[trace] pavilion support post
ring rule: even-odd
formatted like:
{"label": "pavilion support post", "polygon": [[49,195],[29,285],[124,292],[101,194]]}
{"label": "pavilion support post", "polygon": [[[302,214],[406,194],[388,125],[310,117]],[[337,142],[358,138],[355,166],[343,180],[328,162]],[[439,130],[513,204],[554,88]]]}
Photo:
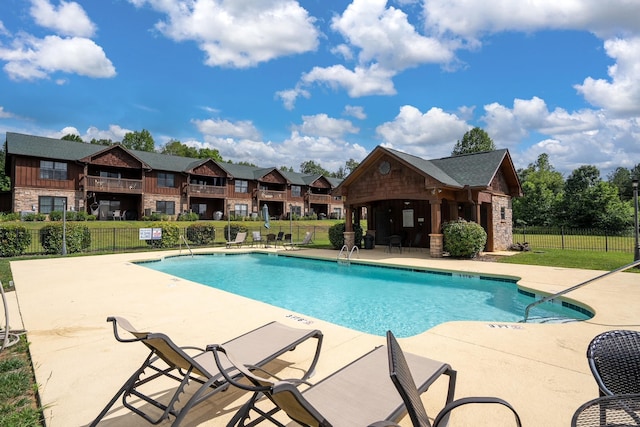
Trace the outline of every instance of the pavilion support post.
{"label": "pavilion support post", "polygon": [[444,252],[443,245],[443,236],[441,233],[442,220],[441,213],[441,200],[433,199],[435,200],[430,200],[431,228],[432,233],[429,234],[430,242],[430,256],[436,258],[442,257]]}

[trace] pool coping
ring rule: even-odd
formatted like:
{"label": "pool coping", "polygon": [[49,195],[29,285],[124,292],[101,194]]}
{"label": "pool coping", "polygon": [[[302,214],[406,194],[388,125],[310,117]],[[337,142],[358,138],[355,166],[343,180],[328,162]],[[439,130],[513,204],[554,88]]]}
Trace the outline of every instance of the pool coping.
{"label": "pool coping", "polygon": [[[10,261],[16,288],[15,297],[22,325],[16,325],[16,316],[12,316],[12,327],[26,328],[48,426],[87,425],[147,354],[141,346],[116,343],[105,319],[111,315],[124,316],[139,328],[165,332],[181,345],[204,345],[224,341],[271,320],[277,320],[294,326],[320,328],[326,337],[314,382],[384,341],[382,337],[365,334],[235,295],[197,284],[135,265],[131,262],[184,253],[179,250],[37,260]],[[456,397],[479,395],[498,396],[510,401],[521,415],[524,425],[567,426],[575,409],[598,394],[588,367],[585,355],[588,342],[598,333],[615,328],[640,330],[640,274],[618,273],[570,293],[566,299],[591,308],[596,312],[592,320],[565,324],[547,324],[484,322],[448,322],[415,336],[401,339],[404,350],[450,363],[458,372]],[[359,261],[490,275],[520,277],[519,286],[543,295],[554,293],[599,275],[603,271],[530,266],[466,260],[436,259],[420,252],[390,253],[376,249],[359,252]],[[244,395],[234,391],[220,399],[214,398],[194,410],[185,425],[202,426],[220,426],[226,424]],[[140,417],[124,411],[114,411],[100,425],[117,426],[148,426]],[[442,405],[444,384],[436,384],[422,397],[432,417]],[[301,349],[287,355],[282,371],[296,376],[296,367],[312,356]],[[304,249],[290,255],[336,259],[337,251]],[[215,252],[219,250],[203,249],[193,253]],[[251,251],[247,249],[232,249],[228,252]],[[273,248],[264,251],[286,253]]]}

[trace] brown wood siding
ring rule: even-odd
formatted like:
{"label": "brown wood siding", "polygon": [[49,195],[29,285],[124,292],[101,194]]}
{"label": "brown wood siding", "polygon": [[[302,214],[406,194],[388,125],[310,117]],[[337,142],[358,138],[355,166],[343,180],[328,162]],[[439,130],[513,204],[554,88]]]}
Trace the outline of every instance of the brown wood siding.
{"label": "brown wood siding", "polygon": [[106,166],[119,168],[140,169],[141,167],[141,163],[129,154],[121,149],[114,149],[98,154],[91,159],[91,164],[94,165]]}
{"label": "brown wood siding", "polygon": [[227,173],[222,170],[219,166],[212,162],[206,162],[206,163],[197,167],[193,169],[193,175],[209,176],[216,177],[227,177]]}
{"label": "brown wood siding", "polygon": [[[163,195],[179,195],[184,187],[187,185],[186,178],[184,175],[177,173],[173,173],[174,176],[174,187],[158,187],[158,171],[153,171],[148,173],[145,179],[145,192],[150,194]],[[171,173],[173,172],[165,172],[167,173]],[[160,171],[162,173],[166,173],[161,171]]]}
{"label": "brown wood siding", "polygon": [[21,157],[15,159],[15,164],[14,187],[24,187],[43,188],[58,189],[73,190],[77,189],[79,180],[84,171],[84,167],[73,162],[67,162],[67,180],[40,179],[40,159]]}
{"label": "brown wood siding", "polygon": [[286,180],[281,174],[276,171],[272,171],[265,176],[264,175],[260,181],[267,183],[274,184],[286,184]]}
{"label": "brown wood siding", "polygon": [[490,187],[494,192],[504,194],[510,194],[510,190],[504,173],[501,168],[496,174],[491,182]]}
{"label": "brown wood siding", "polygon": [[347,204],[356,204],[362,201],[379,200],[406,199],[419,199],[426,200],[433,197],[429,191],[425,190],[425,177],[406,167],[393,159],[388,159],[391,165],[391,169],[389,173],[385,175],[381,174],[377,168],[377,163],[364,172],[361,177],[348,188]]}

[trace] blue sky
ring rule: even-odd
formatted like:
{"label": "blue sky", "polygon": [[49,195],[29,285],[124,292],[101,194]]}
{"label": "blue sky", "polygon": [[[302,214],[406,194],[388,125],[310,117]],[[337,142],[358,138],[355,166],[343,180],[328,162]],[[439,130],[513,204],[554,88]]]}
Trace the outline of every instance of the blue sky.
{"label": "blue sky", "polygon": [[349,159],[361,160],[378,144],[427,158],[447,157],[466,131],[476,126],[486,129],[498,148],[508,148],[518,169],[534,162],[541,153],[547,153],[553,166],[566,175],[583,164],[597,165],[604,178],[615,166],[631,168],[640,162],[640,19],[640,2],[624,0],[534,0],[526,3],[519,0],[353,0],[82,0],[1,0],[0,11],[0,134],[15,132],[52,137],[74,133],[86,140],[105,138],[120,141],[127,132],[148,129],[159,147],[173,138],[192,146],[217,148],[225,160],[252,162],[260,166],[291,166],[297,171],[301,163],[311,159],[334,172]]}

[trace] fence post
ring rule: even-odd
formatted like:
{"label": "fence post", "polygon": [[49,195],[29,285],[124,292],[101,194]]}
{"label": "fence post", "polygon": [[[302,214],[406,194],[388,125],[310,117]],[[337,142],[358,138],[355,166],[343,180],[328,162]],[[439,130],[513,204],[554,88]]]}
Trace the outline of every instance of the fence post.
{"label": "fence post", "polygon": [[564,251],[565,247],[565,239],[564,226],[561,226],[561,247]]}
{"label": "fence post", "polygon": [[116,249],[116,229],[114,226],[113,231],[113,247],[112,252],[115,253]]}
{"label": "fence post", "polygon": [[605,238],[605,252],[608,252],[608,234],[606,229],[604,230]]}
{"label": "fence post", "polygon": [[522,228],[523,242],[524,244],[527,241],[526,236],[526,225],[523,224]]}

